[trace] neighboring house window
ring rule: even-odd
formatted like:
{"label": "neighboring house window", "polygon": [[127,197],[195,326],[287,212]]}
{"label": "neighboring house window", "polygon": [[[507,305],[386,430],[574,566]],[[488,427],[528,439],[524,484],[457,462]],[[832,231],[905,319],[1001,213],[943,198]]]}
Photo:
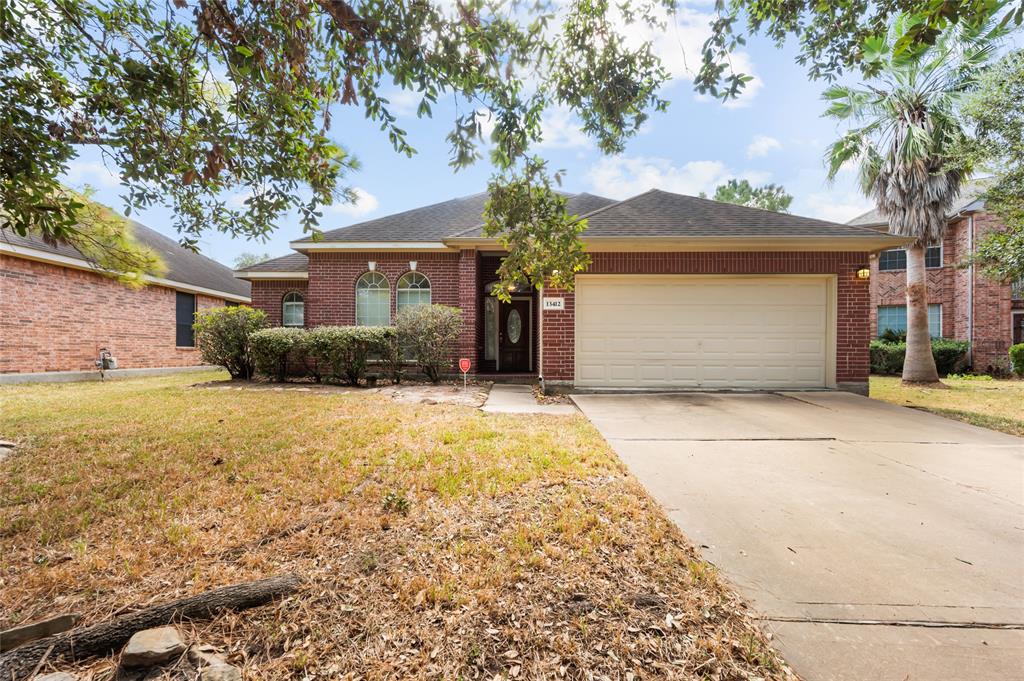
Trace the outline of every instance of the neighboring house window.
{"label": "neighboring house window", "polygon": [[[907,328],[907,317],[906,306],[878,306],[878,333],[879,337],[889,330],[899,333],[905,332]],[[942,304],[929,304],[928,309],[929,335],[936,338],[941,337],[942,331]]]}
{"label": "neighboring house window", "polygon": [[300,327],[304,326],[304,300],[302,295],[297,292],[290,292],[284,296],[282,304],[282,320],[283,326],[290,327]]}
{"label": "neighboring house window", "polygon": [[384,276],[376,272],[367,272],[358,279],[356,286],[356,324],[363,326],[385,326],[390,324],[390,293],[388,281]]}
{"label": "neighboring house window", "polygon": [[431,290],[430,283],[427,277],[417,272],[408,272],[399,279],[397,283],[396,307],[397,313],[401,313],[403,309],[420,305],[431,305]]}
{"label": "neighboring house window", "polygon": [[195,295],[178,291],[176,293],[176,346],[181,347],[195,347],[193,325],[195,322],[196,302]]}
{"label": "neighboring house window", "polygon": [[240,304],[238,302],[232,301],[225,301],[225,306],[228,307],[238,307]]}
{"label": "neighboring house window", "polygon": [[[907,262],[906,253],[905,249],[890,249],[880,253],[879,258],[879,271],[901,270],[905,270]],[[925,264],[926,268],[937,268],[942,267],[942,246],[926,248],[925,257]]]}

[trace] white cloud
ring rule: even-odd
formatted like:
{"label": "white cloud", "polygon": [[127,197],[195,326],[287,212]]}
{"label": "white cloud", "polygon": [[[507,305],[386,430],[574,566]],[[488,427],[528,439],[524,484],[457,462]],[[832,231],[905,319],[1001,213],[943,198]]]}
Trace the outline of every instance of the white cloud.
{"label": "white cloud", "polygon": [[749,171],[734,173],[723,161],[711,160],[690,161],[678,167],[669,159],[649,157],[624,157],[602,158],[587,174],[595,193],[612,198],[624,199],[654,188],[677,193],[696,196],[701,192],[712,194],[717,186],[732,178],[746,179],[755,184],[765,182],[771,179],[770,173]]}
{"label": "white cloud", "polygon": [[410,90],[400,89],[386,93],[383,97],[390,101],[386,106],[392,113],[400,117],[404,117],[415,116],[420,103],[423,98],[421,94]]}
{"label": "white cloud", "polygon": [[759,134],[754,137],[747,149],[746,153],[748,158],[762,157],[766,155],[771,151],[776,150],[782,150],[782,145],[778,140],[769,136]]}
{"label": "white cloud", "polygon": [[121,178],[119,173],[111,170],[101,162],[87,161],[73,161],[69,163],[68,172],[64,174],[63,179],[66,184],[75,188],[81,188],[88,185],[98,189],[109,188],[118,188],[121,184]]}
{"label": "white cloud", "polygon": [[[698,11],[686,6],[679,6],[673,14],[659,9],[656,15],[665,27],[651,27],[641,22],[626,26],[623,31],[629,45],[636,47],[646,41],[650,41],[652,50],[661,61],[673,80],[692,82],[700,66],[703,45],[711,33],[710,23],[714,18],[712,14]],[[763,85],[749,54],[741,49],[730,54],[729,63],[734,72],[754,77],[745,86],[738,97],[722,104],[726,108],[741,108],[749,105]],[[697,95],[697,99],[703,101],[714,101],[710,97]]]}
{"label": "white cloud", "polygon": [[799,214],[830,221],[844,223],[857,216],[873,208],[872,202],[857,191],[842,191],[834,190],[817,192],[806,195],[800,203]]}
{"label": "white cloud", "polygon": [[561,149],[587,147],[591,145],[591,141],[581,129],[581,123],[568,107],[560,106],[547,111],[543,116],[541,121],[542,141],[536,148]]}
{"label": "white cloud", "polygon": [[353,217],[361,217],[376,211],[379,206],[379,202],[376,196],[361,187],[355,187],[351,189],[355,195],[355,202],[342,202],[333,204],[326,209],[331,213]]}

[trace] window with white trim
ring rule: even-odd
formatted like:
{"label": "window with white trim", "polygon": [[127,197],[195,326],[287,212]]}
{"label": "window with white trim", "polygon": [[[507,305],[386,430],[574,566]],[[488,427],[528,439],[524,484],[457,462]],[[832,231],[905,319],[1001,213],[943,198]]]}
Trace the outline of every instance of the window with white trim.
{"label": "window with white trim", "polygon": [[373,271],[363,274],[356,283],[356,324],[362,326],[386,326],[390,324],[390,290],[388,281],[382,274]]}
{"label": "window with white trim", "polygon": [[282,325],[288,327],[304,327],[304,299],[301,293],[295,292],[290,292],[283,297],[282,304]]}
{"label": "window with white trim", "polygon": [[396,312],[400,313],[405,309],[420,305],[431,305],[431,287],[428,278],[419,272],[411,271],[399,278],[396,288]]}
{"label": "window with white trim", "polygon": [[[880,337],[887,331],[892,331],[896,333],[904,333],[907,329],[907,311],[906,306],[879,306],[877,312],[878,337]],[[942,304],[928,304],[929,335],[934,338],[939,338],[942,334]]]}

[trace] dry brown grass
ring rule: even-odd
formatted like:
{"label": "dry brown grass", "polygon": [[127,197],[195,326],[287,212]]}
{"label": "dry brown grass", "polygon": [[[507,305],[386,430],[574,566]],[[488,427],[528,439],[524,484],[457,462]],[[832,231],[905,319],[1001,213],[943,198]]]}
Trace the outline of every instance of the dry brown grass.
{"label": "dry brown grass", "polygon": [[[222,647],[250,678],[611,678],[749,679],[790,677],[742,605],[627,473],[594,429],[581,417],[490,416],[460,405],[402,405],[375,395],[206,390],[187,387],[195,375],[110,383],[0,388],[0,435],[21,445],[0,467],[0,628],[57,612],[78,611],[91,624],[118,611],[256,577],[293,572],[306,581],[299,595],[265,608],[190,625],[193,637]],[[111,660],[86,663],[98,679],[110,673]]]}
{"label": "dry brown grass", "polygon": [[899,405],[922,409],[946,417],[1024,438],[1024,380],[1014,379],[1009,380],[947,377],[941,380],[947,389],[938,389],[903,385],[899,377],[872,376],[870,380],[870,397]]}

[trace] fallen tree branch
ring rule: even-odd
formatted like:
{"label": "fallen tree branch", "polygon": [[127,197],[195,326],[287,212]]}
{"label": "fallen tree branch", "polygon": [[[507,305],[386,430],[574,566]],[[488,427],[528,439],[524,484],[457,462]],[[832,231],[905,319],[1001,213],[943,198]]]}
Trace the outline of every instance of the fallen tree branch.
{"label": "fallen tree branch", "polygon": [[296,592],[301,581],[295,576],[288,575],[214,589],[198,595],[145,608],[98,624],[69,631],[26,644],[0,655],[0,679],[18,681],[30,678],[33,669],[45,658],[74,661],[106,654],[124,645],[132,635],[139,631],[185,619],[197,620],[210,619],[222,612],[242,610],[263,605],[275,599]]}

